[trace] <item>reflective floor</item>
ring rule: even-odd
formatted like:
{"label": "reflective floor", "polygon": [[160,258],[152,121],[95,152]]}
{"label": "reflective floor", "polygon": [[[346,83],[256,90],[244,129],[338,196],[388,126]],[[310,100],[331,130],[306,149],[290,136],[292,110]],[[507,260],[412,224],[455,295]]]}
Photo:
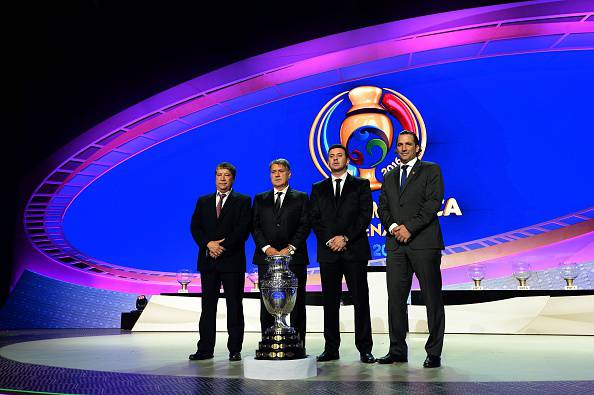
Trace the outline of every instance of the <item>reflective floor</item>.
{"label": "reflective floor", "polygon": [[[359,362],[352,332],[342,334],[341,360],[318,364],[318,376],[307,380],[278,382],[242,379],[242,362],[228,362],[226,347],[226,334],[218,333],[214,360],[192,362],[187,359],[188,354],[194,352],[197,333],[132,333],[113,330],[36,330],[0,332],[0,389],[92,394],[171,393],[301,393],[306,389],[311,393],[359,394],[363,391],[374,393],[425,393],[429,392],[508,393],[520,391],[527,393],[582,393],[592,391],[594,384],[594,337],[580,336],[504,335],[447,335],[440,369],[423,369],[425,335],[413,334],[409,336],[409,363],[392,365],[364,364]],[[307,336],[307,353],[315,355],[323,350],[323,335],[314,333]],[[260,335],[247,332],[244,343],[243,359],[252,357]],[[388,335],[374,335],[374,354],[379,357],[387,353]]]}

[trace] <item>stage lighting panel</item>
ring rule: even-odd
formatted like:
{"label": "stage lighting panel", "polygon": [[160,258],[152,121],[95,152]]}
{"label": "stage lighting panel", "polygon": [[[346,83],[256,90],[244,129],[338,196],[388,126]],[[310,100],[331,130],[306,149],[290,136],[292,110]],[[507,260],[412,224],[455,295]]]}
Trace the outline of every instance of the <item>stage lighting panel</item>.
{"label": "stage lighting panel", "polygon": [[482,52],[482,54],[488,55],[528,51],[546,50],[552,47],[564,34],[554,34],[545,36],[520,38],[504,39],[496,40],[488,42]]}

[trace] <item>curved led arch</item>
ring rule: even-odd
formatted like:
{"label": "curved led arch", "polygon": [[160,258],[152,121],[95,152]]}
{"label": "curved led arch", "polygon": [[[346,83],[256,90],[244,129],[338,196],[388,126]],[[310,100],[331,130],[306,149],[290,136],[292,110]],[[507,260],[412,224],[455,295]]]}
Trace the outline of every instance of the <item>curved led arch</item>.
{"label": "curved led arch", "polygon": [[[31,195],[24,213],[24,223],[27,236],[37,254],[36,258],[20,263],[21,269],[33,267],[40,273],[64,280],[119,290],[131,289],[142,283],[147,292],[170,291],[175,278],[172,273],[132,269],[118,266],[89,257],[68,243],[63,234],[62,221],[69,206],[84,189],[104,174],[128,159],[162,142],[205,124],[260,106],[296,95],[350,81],[444,63],[464,61],[489,57],[541,52],[594,49],[594,7],[591,2],[531,2],[464,10],[400,21],[339,34],[278,50],[231,65],[187,82],[144,101],[101,123],[64,148],[57,158],[58,164]],[[469,250],[463,246],[449,246],[445,254],[455,254]],[[81,273],[90,274],[93,278],[81,279]],[[482,240],[484,246],[493,245]],[[45,258],[39,261],[39,252]],[[35,257],[32,250],[27,256]]]}

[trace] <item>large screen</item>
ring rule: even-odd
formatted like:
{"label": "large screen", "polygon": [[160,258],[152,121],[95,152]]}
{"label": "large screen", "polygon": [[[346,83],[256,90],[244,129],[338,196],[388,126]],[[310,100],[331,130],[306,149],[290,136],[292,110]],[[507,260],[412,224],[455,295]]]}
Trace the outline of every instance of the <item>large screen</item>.
{"label": "large screen", "polygon": [[[535,241],[531,246],[504,252],[488,259],[516,259],[519,252],[547,267],[557,264],[592,243],[592,232],[569,232],[564,230],[592,217],[590,208],[594,206],[593,167],[590,154],[594,141],[591,112],[594,83],[594,51],[561,51],[486,58],[430,66],[350,82],[298,95],[236,114],[197,128],[161,143],[133,157],[95,180],[69,205],[64,218],[64,232],[68,242],[89,256],[101,261],[132,268],[169,272],[195,267],[197,248],[190,234],[190,219],[198,196],[214,192],[214,170],[217,163],[228,160],[238,168],[235,190],[251,196],[271,188],[268,171],[269,161],[280,157],[288,159],[292,167],[291,187],[307,192],[328,173],[323,162],[329,144],[347,143],[352,159],[348,170],[356,175],[373,176],[380,185],[384,174],[396,164],[394,139],[388,133],[345,141],[338,131],[347,111],[353,104],[347,94],[360,86],[378,87],[383,98],[390,94],[400,98],[404,108],[387,110],[393,133],[415,126],[424,146],[423,159],[441,165],[445,183],[445,200],[440,219],[447,248],[444,254],[454,268],[463,264],[452,258],[467,252],[466,264],[489,260],[479,254],[493,246]],[[380,265],[385,255],[383,230],[375,213],[368,232],[374,263]],[[307,240],[312,266],[317,266],[314,234]],[[249,273],[256,270],[250,262],[254,247],[251,237],[246,246]],[[538,254],[539,249],[557,246],[566,253]],[[542,232],[560,233],[547,242],[537,238]],[[587,254],[580,258],[583,263],[594,258]],[[379,190],[373,190],[374,203],[378,202]],[[572,248],[562,247],[569,242],[574,243]]]}

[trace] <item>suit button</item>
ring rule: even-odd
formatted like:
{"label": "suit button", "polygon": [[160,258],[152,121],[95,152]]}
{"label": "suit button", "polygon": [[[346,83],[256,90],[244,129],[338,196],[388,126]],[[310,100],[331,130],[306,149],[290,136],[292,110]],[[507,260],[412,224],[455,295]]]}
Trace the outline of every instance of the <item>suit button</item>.
{"label": "suit button", "polygon": [[280,224],[278,223],[275,225],[278,227],[280,227]]}
{"label": "suit button", "polygon": [[400,207],[403,207],[403,204],[399,204]]}

